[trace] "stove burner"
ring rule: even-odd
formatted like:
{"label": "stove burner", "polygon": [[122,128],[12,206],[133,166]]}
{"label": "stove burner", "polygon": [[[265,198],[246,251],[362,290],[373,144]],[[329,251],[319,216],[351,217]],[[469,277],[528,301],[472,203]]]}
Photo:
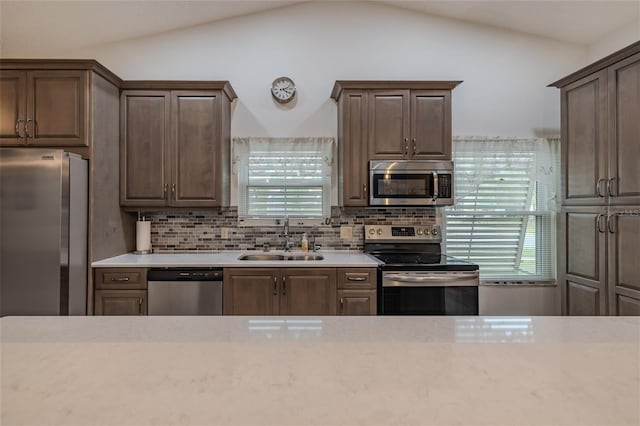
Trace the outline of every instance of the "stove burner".
{"label": "stove burner", "polygon": [[441,263],[441,258],[440,254],[415,253],[413,254],[401,253],[403,254],[380,254],[374,255],[386,264],[437,264]]}

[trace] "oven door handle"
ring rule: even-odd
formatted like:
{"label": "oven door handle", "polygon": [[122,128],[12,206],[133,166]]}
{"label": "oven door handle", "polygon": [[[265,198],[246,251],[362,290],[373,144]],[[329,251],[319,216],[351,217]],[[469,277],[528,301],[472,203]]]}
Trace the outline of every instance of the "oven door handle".
{"label": "oven door handle", "polygon": [[479,282],[479,273],[476,271],[443,275],[419,275],[421,276],[398,274],[387,274],[383,275],[383,287],[429,287],[452,286],[478,286]]}

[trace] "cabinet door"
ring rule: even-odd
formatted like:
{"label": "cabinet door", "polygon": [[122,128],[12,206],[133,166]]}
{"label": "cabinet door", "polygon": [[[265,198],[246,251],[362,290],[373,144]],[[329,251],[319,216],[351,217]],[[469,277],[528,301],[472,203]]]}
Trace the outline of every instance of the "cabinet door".
{"label": "cabinet door", "polygon": [[4,146],[21,145],[25,143],[25,139],[26,101],[27,92],[26,87],[26,72],[22,71],[6,70],[0,71],[0,144]]}
{"label": "cabinet door", "polygon": [[602,208],[576,208],[569,209],[563,214],[560,229],[560,240],[564,242],[559,246],[559,252],[561,267],[560,271],[564,309],[568,315],[605,315],[607,311],[606,299],[607,295],[606,280],[606,229],[607,225],[606,216]]}
{"label": "cabinet door", "polygon": [[410,149],[411,157],[417,159],[451,159],[451,91],[444,91],[426,90],[424,91],[411,91],[411,138]]}
{"label": "cabinet door", "polygon": [[607,120],[607,75],[605,70],[582,79],[562,89],[561,93],[562,147],[562,189],[564,203],[568,205],[601,205],[605,203],[606,193],[606,176],[605,172]]}
{"label": "cabinet door", "polygon": [[640,291],[635,294],[636,297],[632,297],[626,296],[622,294],[616,294],[615,309],[616,310],[611,313],[620,316],[640,316]]}
{"label": "cabinet door", "polygon": [[368,119],[369,159],[403,159],[408,157],[410,151],[409,144],[409,90],[390,90],[388,91],[369,91],[367,106],[369,112]]}
{"label": "cabinet door", "polygon": [[638,166],[640,157],[640,52],[624,60],[609,68],[608,80],[609,86],[609,176],[608,187],[610,204],[640,204],[640,167]]}
{"label": "cabinet door", "polygon": [[338,290],[338,315],[349,316],[365,316],[376,315],[376,290]]}
{"label": "cabinet door", "polygon": [[[640,292],[640,269],[638,264],[640,249],[640,215],[610,215],[608,223],[608,236],[609,260],[608,265],[610,310],[611,314],[629,315],[639,306]],[[635,315],[640,314],[638,311]]]}
{"label": "cabinet door", "polygon": [[225,170],[222,157],[223,148],[221,134],[221,96],[219,92],[172,92],[172,127],[174,143],[172,147],[173,166],[172,205],[183,207],[215,207],[221,205],[222,179]]}
{"label": "cabinet door", "polygon": [[336,269],[314,268],[288,268],[283,270],[281,293],[280,315],[336,315]]}
{"label": "cabinet door", "polygon": [[265,268],[261,269],[255,268],[224,268],[223,296],[223,309],[224,315],[277,315],[279,311],[279,300],[278,296],[280,286],[278,269]]}
{"label": "cabinet door", "polygon": [[34,120],[27,123],[28,139],[29,144],[40,146],[62,147],[67,146],[89,146],[89,135],[87,122],[89,115],[89,102],[88,71],[33,71],[27,73],[27,120]]}
{"label": "cabinet door", "polygon": [[603,307],[601,301],[602,301],[603,291],[597,288],[570,281],[567,281],[567,314],[571,316],[594,316],[601,315]]}
{"label": "cabinet door", "polygon": [[147,315],[147,292],[144,290],[97,290],[95,293],[95,315]]}
{"label": "cabinet door", "polygon": [[171,179],[169,142],[170,134],[170,98],[168,92],[156,91],[124,91],[121,96],[121,123],[120,178],[121,204],[128,206],[163,206],[168,205],[168,201]]}
{"label": "cabinet door", "polygon": [[338,144],[340,151],[339,159],[340,163],[339,169],[342,180],[340,187],[341,195],[341,205],[348,206],[368,206],[368,158],[367,135],[367,97],[365,91],[346,91],[341,97],[338,105],[339,123],[338,135],[340,139]]}

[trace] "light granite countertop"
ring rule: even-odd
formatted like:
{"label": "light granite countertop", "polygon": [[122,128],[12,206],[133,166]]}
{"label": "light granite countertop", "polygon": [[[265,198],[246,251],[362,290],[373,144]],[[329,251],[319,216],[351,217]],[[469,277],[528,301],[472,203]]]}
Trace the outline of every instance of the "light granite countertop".
{"label": "light granite countertop", "polygon": [[174,424],[191,425],[543,425],[640,425],[640,318],[616,317],[280,317],[8,317],[1,319],[1,425],[87,425],[91,424],[128,425]]}
{"label": "light granite countertop", "polygon": [[[371,267],[376,268],[380,262],[371,256],[360,252],[334,251],[307,252],[307,253],[293,251],[285,254],[320,254],[324,256],[323,260],[298,261],[294,260],[266,261],[242,261],[237,259],[244,254],[263,254],[263,251],[221,251],[215,252],[167,253],[156,253],[144,255],[126,254],[98,261],[92,263],[92,267],[232,267]],[[283,251],[271,251],[267,254],[283,254]]]}

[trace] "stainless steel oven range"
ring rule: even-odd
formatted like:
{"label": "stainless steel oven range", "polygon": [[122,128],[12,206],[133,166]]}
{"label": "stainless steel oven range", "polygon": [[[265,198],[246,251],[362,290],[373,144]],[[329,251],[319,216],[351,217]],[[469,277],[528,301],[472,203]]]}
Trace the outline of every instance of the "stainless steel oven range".
{"label": "stainless steel oven range", "polygon": [[478,298],[479,270],[478,265],[459,260],[442,254],[440,225],[411,225],[403,226],[381,225],[365,225],[365,252],[384,262],[378,269],[378,315],[478,315]]}

